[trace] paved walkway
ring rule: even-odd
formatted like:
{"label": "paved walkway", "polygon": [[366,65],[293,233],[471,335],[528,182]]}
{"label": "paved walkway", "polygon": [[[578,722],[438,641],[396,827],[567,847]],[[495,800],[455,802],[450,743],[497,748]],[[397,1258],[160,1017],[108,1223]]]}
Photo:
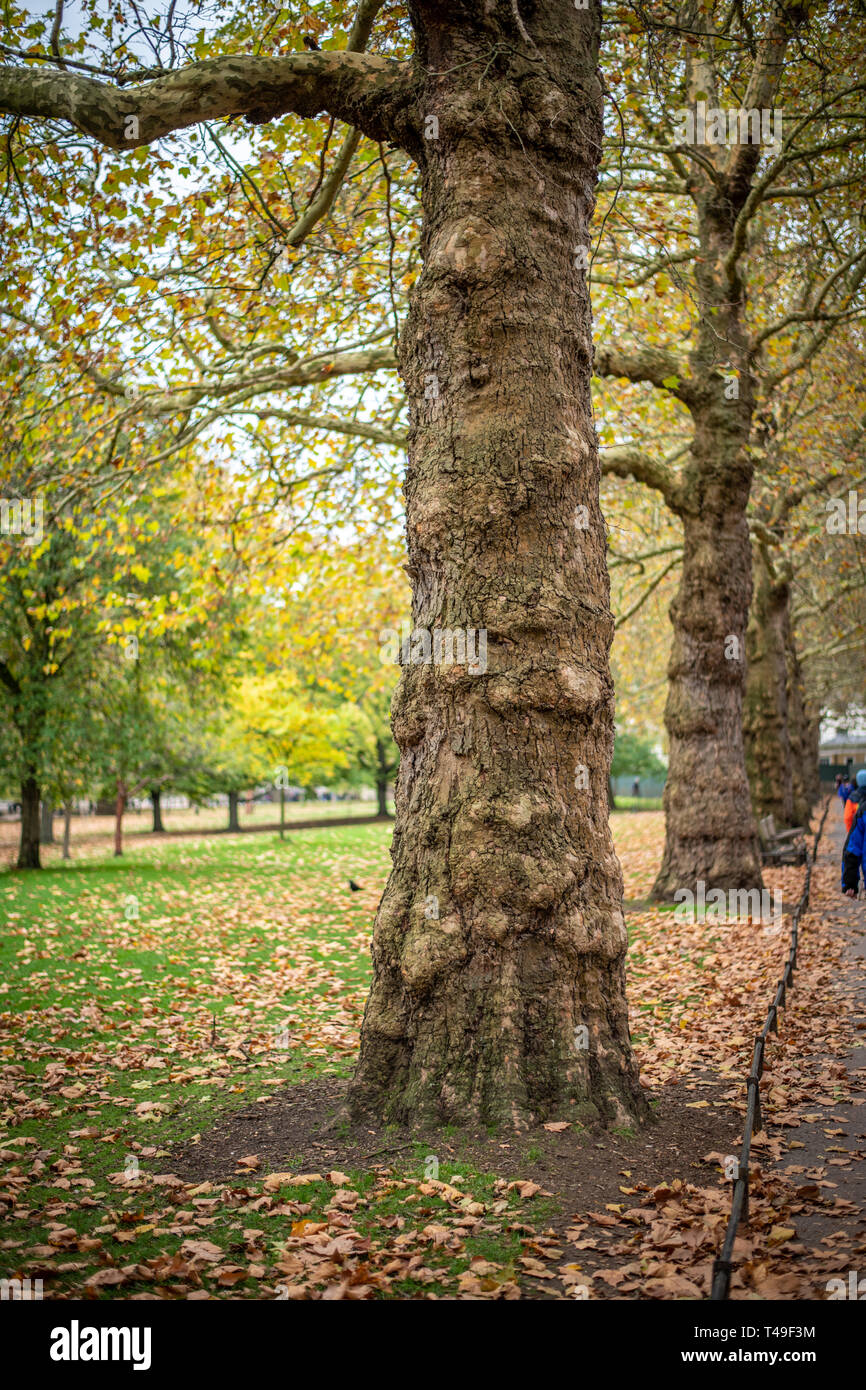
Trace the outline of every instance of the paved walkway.
{"label": "paved walkway", "polygon": [[845,834],[839,801],[830,810],[813,872],[810,910],[801,928],[796,988],[790,997],[783,1033],[784,1045],[761,1089],[766,1092],[765,1171],[793,1184],[797,1201],[792,1218],[798,1244],[786,1244],[773,1262],[775,1275],[794,1266],[812,1273],[814,1292],[801,1284],[794,1297],[825,1298],[827,1278],[841,1277],[847,1286],[851,1269],[866,1279],[866,900],[852,901],[841,894],[841,849]]}

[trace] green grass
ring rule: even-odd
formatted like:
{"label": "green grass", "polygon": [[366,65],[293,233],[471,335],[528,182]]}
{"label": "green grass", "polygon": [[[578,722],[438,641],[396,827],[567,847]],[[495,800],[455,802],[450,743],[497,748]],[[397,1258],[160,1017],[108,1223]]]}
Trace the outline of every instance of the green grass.
{"label": "green grass", "polygon": [[[130,842],[123,860],[95,858],[0,876],[0,1044],[7,1083],[0,1122],[3,1187],[8,1212],[0,1241],[0,1274],[45,1275],[50,1291],[112,1298],[155,1289],[180,1297],[203,1289],[227,1297],[274,1297],[301,1276],[280,1275],[280,1261],[305,1255],[304,1221],[335,1218],[335,1187],[326,1180],[267,1197],[261,1172],[231,1177],[217,1193],[198,1197],[155,1183],[168,1144],[200,1135],[233,1108],[265,1099],[290,1082],[351,1071],[370,972],[370,927],[388,868],[389,826],[359,826],[295,832],[283,842],[273,835]],[[351,1172],[352,1229],[371,1250],[336,1266],[313,1290],[349,1277],[377,1297],[453,1294],[474,1258],[489,1263],[489,1289],[512,1279],[522,1240],[509,1223],[527,1208],[494,1177],[461,1165],[460,1195],[423,1192],[423,1153],[416,1153],[386,1176]],[[237,1268],[218,1281],[219,1260],[173,1274],[170,1262],[188,1239],[212,1241]],[[451,1232],[441,1249],[419,1234],[422,1263],[403,1276],[398,1234],[420,1232],[432,1223]],[[476,1231],[461,1223],[469,1200],[485,1208]],[[84,1280],[120,1270],[123,1282],[90,1289]],[[124,1179],[124,1164],[133,1157],[140,1164],[140,1182]],[[528,1214],[533,1220],[544,1211],[537,1198]],[[459,1170],[443,1163],[441,1178]],[[350,876],[363,891],[349,892]]]}

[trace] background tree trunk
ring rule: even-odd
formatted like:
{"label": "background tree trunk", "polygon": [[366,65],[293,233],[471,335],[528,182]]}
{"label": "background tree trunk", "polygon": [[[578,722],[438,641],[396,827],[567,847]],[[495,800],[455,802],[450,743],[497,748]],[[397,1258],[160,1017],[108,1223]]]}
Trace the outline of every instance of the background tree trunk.
{"label": "background tree trunk", "polygon": [[[684,549],[680,587],[669,611],[674,629],[665,717],[669,740],[669,769],[665,788],[666,840],[662,865],[653,890],[654,897],[669,899],[680,887],[694,890],[699,879],[709,888],[762,888],[760,850],[750,800],[743,741],[743,702],[746,668],[746,632],[752,587],[750,538],[746,513],[754,470],[749,449],[753,401],[748,345],[742,322],[746,296],[741,278],[729,283],[722,268],[733,243],[735,218],[748,193],[749,180],[705,177],[695,196],[701,245],[695,271],[700,313],[697,341],[690,357],[690,411],[695,432],[673,508],[683,523]],[[689,73],[690,88],[699,89],[707,77],[700,63]],[[735,376],[736,393],[726,390]]]}
{"label": "background tree trunk", "polygon": [[123,851],[122,832],[123,820],[126,798],[126,794],[122,782],[118,781],[115,802],[115,818],[114,851],[115,857],[122,856]]}
{"label": "background tree trunk", "polygon": [[754,550],[754,588],[747,639],[747,680],[744,713],[744,743],[753,810],[756,817],[774,816],[780,829],[795,824],[793,778],[794,758],[791,746],[788,689],[789,587],[787,580],[772,576],[758,545]]}
{"label": "background tree trunk", "polygon": [[164,832],[164,826],[161,813],[161,793],[159,788],[151,790],[150,796],[151,796],[153,816],[152,833],[158,833]]}
{"label": "background tree trunk", "polygon": [[422,149],[423,263],[399,349],[410,405],[407,524],[414,629],[487,629],[487,666],[404,664],[391,719],[401,753],[391,874],[377,915],[373,945],[374,975],[350,1097],[352,1109],[402,1120],[523,1124],[557,1114],[622,1122],[646,1112],[629,1039],[624,983],[625,933],[621,873],[608,828],[607,783],[613,746],[613,694],[607,659],[612,635],[596,440],[590,408],[591,325],[585,272],[576,267],[576,247],[587,246],[601,134],[601,98],[596,74],[599,11],[556,0],[531,14],[533,47],[524,41],[509,4],[474,6],[410,3],[424,86],[418,120],[433,132]]}
{"label": "background tree trunk", "polygon": [[239,795],[238,791],[229,791],[228,796],[228,809],[229,813],[228,828],[229,831],[240,831],[241,828],[238,815]]}
{"label": "background tree trunk", "polygon": [[811,779],[806,768],[808,735],[806,709],[806,699],[801,669],[789,620],[786,632],[786,659],[788,722],[792,764],[792,806],[793,824],[806,826],[810,823],[812,808],[820,796],[817,754],[814,775]]}
{"label": "background tree trunk", "polygon": [[34,772],[30,772],[21,779],[21,821],[19,850],[17,868],[40,868],[40,789]]}
{"label": "background tree trunk", "polygon": [[72,800],[65,800],[63,808],[64,824],[63,829],[62,858],[68,861],[71,857],[70,849],[72,806]]}
{"label": "background tree trunk", "polygon": [[803,777],[805,791],[810,807],[818,804],[822,794],[819,766],[820,758],[819,750],[820,738],[820,711],[815,710],[807,701],[805,711],[803,748],[804,746]]}
{"label": "background tree trunk", "polygon": [[668,670],[669,686],[664,719],[669,737],[669,768],[665,787],[666,839],[662,865],[652,895],[669,900],[678,888],[694,888],[699,879],[709,888],[762,888],[760,854],[752,815],[743,744],[743,695],[746,664],[745,635],[751,586],[751,553],[745,511],[748,488],[734,462],[718,449],[714,465],[704,460],[704,477],[695,481],[696,512],[684,515],[684,550],[681,585],[671,607],[674,636]]}
{"label": "background tree trunk", "polygon": [[40,812],[40,840],[42,844],[54,844],[53,821],[53,817],[54,813],[51,801],[47,798],[43,798],[41,803]]}

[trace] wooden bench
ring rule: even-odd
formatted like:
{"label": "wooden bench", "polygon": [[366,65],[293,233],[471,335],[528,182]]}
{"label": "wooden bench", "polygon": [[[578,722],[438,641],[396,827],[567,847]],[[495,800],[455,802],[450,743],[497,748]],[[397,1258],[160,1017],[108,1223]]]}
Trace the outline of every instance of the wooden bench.
{"label": "wooden bench", "polygon": [[774,816],[770,815],[758,821],[759,836],[761,843],[762,857],[764,864],[806,864],[805,830],[802,826],[780,831],[776,829]]}

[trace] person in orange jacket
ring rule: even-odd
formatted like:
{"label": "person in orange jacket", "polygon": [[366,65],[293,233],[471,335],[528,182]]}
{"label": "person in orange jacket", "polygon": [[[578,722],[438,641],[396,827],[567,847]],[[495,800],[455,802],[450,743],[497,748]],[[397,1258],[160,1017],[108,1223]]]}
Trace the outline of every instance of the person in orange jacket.
{"label": "person in orange jacket", "polygon": [[850,792],[848,797],[844,804],[844,821],[846,832],[850,832],[859,804],[866,801],[866,768],[862,768],[856,773],[855,784]]}

